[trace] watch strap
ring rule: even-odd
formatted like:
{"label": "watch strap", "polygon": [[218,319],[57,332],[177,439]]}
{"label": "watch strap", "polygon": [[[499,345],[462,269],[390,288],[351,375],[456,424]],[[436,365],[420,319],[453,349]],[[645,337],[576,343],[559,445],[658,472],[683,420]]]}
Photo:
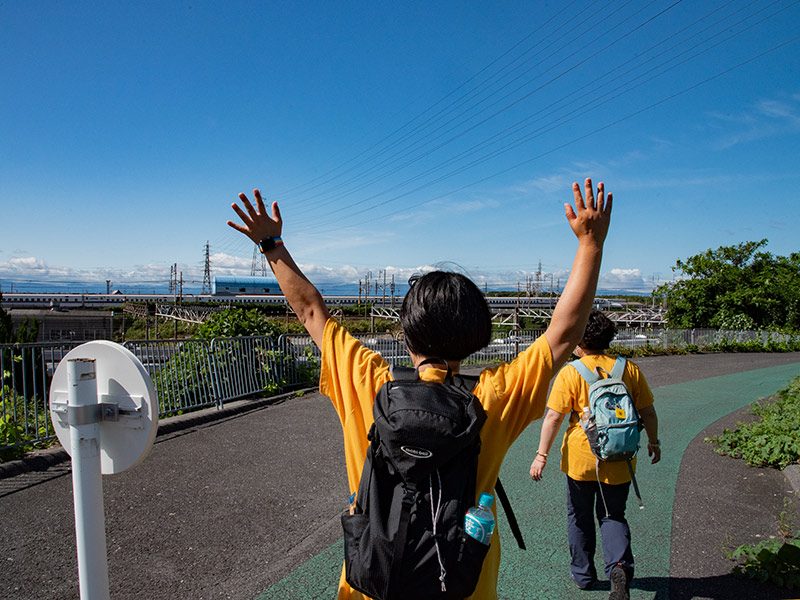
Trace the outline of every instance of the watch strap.
{"label": "watch strap", "polygon": [[283,241],[281,237],[266,237],[261,239],[258,245],[261,253],[265,253],[278,247],[283,245]]}

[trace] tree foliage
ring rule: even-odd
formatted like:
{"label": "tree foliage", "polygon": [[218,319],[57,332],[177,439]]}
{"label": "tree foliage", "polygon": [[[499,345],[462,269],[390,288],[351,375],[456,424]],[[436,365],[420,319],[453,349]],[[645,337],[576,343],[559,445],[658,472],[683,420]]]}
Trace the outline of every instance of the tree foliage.
{"label": "tree foliage", "polygon": [[800,330],[800,253],[793,253],[788,257],[774,255],[764,250],[768,239],[718,247],[677,262],[673,270],[680,274],[679,278],[660,287],[656,292],[667,297],[668,317],[670,327],[710,327],[726,329],[780,329]]}
{"label": "tree foliage", "polygon": [[216,313],[200,326],[197,333],[198,337],[208,340],[215,338],[222,338],[244,336],[268,336],[276,338],[280,335],[281,331],[280,325],[266,317],[262,312],[255,308],[246,310],[234,308]]}
{"label": "tree foliage", "polygon": [[25,343],[36,342],[38,338],[39,328],[39,322],[34,319],[32,320],[26,317],[24,322],[14,329],[11,315],[2,308],[2,293],[0,293],[0,343]]}

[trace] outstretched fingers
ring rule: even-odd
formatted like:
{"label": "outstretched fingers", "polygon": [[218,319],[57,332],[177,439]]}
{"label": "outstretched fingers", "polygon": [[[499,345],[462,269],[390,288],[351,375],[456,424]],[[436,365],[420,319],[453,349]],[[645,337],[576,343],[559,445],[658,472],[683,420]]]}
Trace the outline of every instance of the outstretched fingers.
{"label": "outstretched fingers", "polygon": [[282,225],[282,219],[279,207],[277,201],[273,201],[271,207],[273,220],[277,222],[278,224]]}
{"label": "outstretched fingers", "polygon": [[597,242],[603,243],[608,229],[612,204],[612,197],[610,193],[606,196],[603,182],[599,182],[595,190],[591,178],[586,178],[582,189],[578,182],[573,183],[574,206],[565,203],[565,215],[574,233],[580,238],[587,236]]}
{"label": "outstretched fingers", "polygon": [[[580,186],[577,182],[573,183],[573,190],[575,201],[575,209],[572,213],[577,214],[584,210],[594,211],[609,214],[611,211],[613,200],[613,196],[611,193],[605,194],[604,183],[600,182],[597,184],[596,193],[593,187],[591,178],[586,178],[584,184],[585,199],[581,193]],[[570,217],[569,210],[566,215]]]}
{"label": "outstretched fingers", "polygon": [[[584,183],[585,193],[585,205],[587,209],[596,209],[595,197],[591,178],[586,178]],[[602,183],[598,187],[598,191],[603,184]]]}
{"label": "outstretched fingers", "polygon": [[[241,202],[244,206],[248,213],[251,221],[255,221],[257,218],[260,212],[255,209],[250,201],[244,193],[239,193],[238,197]],[[254,193],[257,203],[260,199],[260,195],[255,195]],[[263,207],[263,201],[261,201],[259,206]]]}
{"label": "outstretched fingers", "polygon": [[[576,209],[579,211],[586,208],[586,204],[584,203],[584,199],[580,189],[580,185],[574,181],[573,186],[574,201]],[[591,191],[591,184],[589,179],[585,180],[589,183],[589,191]],[[587,192],[587,198],[589,195]]]}
{"label": "outstretched fingers", "polygon": [[263,197],[258,189],[253,189],[253,195],[255,206],[244,193],[238,194],[239,202],[231,205],[241,222],[227,221],[228,226],[246,235],[256,243],[266,237],[277,237],[281,235],[282,222],[280,211],[276,202],[272,203],[270,212],[268,212]]}
{"label": "outstretched fingers", "polygon": [[[244,233],[247,233],[248,227],[252,225],[252,219],[241,209],[237,203],[232,203],[231,206],[236,213],[245,225],[246,226],[239,225],[238,223],[228,220],[227,224],[235,229]],[[240,194],[240,198],[244,195]]]}
{"label": "outstretched fingers", "polygon": [[254,188],[253,194],[256,201],[258,213],[261,214],[266,214],[266,210],[265,205],[259,190]]}

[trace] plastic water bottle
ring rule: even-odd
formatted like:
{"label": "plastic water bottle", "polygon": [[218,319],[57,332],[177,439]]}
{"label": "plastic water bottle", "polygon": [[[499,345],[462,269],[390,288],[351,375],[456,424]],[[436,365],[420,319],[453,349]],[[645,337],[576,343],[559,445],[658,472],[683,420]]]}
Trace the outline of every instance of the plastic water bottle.
{"label": "plastic water bottle", "polygon": [[580,420],[581,426],[586,435],[591,447],[594,449],[598,441],[598,433],[596,423],[591,415],[591,411],[589,407],[584,407]]}
{"label": "plastic water bottle", "polygon": [[483,544],[489,545],[495,525],[495,520],[491,508],[494,499],[492,495],[487,493],[482,493],[479,499],[478,505],[473,507],[468,510],[465,516],[464,529],[466,533]]}
{"label": "plastic water bottle", "polygon": [[590,426],[590,422],[591,412],[589,406],[583,408],[583,411],[580,420],[582,428],[585,430]]}

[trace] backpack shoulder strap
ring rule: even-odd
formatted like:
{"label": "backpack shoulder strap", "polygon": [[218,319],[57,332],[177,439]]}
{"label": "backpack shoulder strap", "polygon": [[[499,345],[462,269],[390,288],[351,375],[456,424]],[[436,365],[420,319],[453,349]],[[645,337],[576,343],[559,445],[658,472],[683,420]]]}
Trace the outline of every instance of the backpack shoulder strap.
{"label": "backpack shoulder strap", "polygon": [[496,482],[495,489],[498,498],[504,509],[510,527],[520,549],[522,550],[526,550],[526,546],[517,520],[509,499],[499,478],[499,476]]}
{"label": "backpack shoulder strap", "polygon": [[453,374],[453,380],[463,388],[471,392],[472,392],[481,378],[477,375],[471,375]]}
{"label": "backpack shoulder strap", "polygon": [[589,386],[590,386],[599,379],[599,376],[591,370],[580,360],[576,360],[568,363],[573,367]]}
{"label": "backpack shoulder strap", "polygon": [[614,366],[611,371],[609,375],[610,378],[621,380],[623,376],[625,370],[626,364],[626,359],[621,356],[617,356]]}

